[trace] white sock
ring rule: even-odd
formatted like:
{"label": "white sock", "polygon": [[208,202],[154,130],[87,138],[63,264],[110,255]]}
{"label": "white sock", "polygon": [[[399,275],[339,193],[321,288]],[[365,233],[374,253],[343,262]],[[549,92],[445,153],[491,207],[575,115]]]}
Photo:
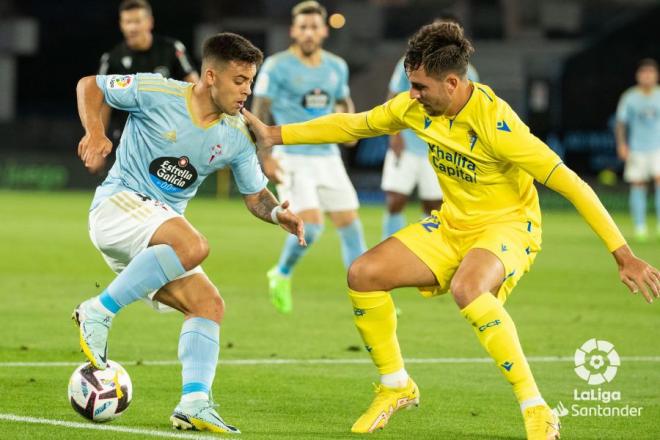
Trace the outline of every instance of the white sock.
{"label": "white sock", "polygon": [[204,400],[208,401],[209,400],[209,396],[207,393],[200,391],[196,392],[193,392],[182,395],[181,400],[181,402],[188,403],[197,400]]}
{"label": "white sock", "polygon": [[409,376],[404,367],[396,372],[387,374],[381,375],[380,382],[387,387],[392,388],[402,388],[406,386],[408,382]]}
{"label": "white sock", "polygon": [[524,412],[527,408],[540,405],[546,405],[546,403],[542,397],[538,396],[524,401],[520,404],[521,411]]}

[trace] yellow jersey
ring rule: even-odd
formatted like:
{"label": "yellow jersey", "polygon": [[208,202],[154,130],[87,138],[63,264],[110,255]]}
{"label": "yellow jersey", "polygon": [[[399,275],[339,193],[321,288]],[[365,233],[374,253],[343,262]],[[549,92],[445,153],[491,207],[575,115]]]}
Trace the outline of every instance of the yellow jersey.
{"label": "yellow jersey", "polygon": [[611,251],[625,244],[625,240],[592,190],[562,163],[561,159],[545,144],[533,134],[506,102],[497,97],[487,85],[472,83],[472,94],[462,109],[454,116],[429,116],[420,103],[405,92],[367,112],[355,114],[334,114],[303,123],[284,125],[281,133],[284,144],[309,144],[327,142],[344,142],[358,138],[395,133],[407,127],[428,144],[428,158],[438,177],[445,201],[441,210],[441,219],[454,229],[478,230],[498,222],[527,222],[538,227],[542,223],[537,191],[533,183],[534,179],[557,191],[569,199],[603,240]]}

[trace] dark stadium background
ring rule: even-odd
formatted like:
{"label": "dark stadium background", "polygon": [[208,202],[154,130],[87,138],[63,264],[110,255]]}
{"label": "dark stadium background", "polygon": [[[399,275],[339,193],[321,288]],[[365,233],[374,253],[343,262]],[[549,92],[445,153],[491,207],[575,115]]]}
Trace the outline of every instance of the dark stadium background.
{"label": "dark stadium background", "polygon": [[[599,1],[577,0],[470,0],[456,1],[359,0],[355,1],[324,1],[330,14],[339,12],[347,18],[345,27],[333,31],[325,47],[345,58],[350,65],[352,95],[360,112],[383,101],[394,64],[404,51],[406,38],[419,26],[447,13],[461,19],[477,50],[472,60],[484,82],[514,107],[536,134],[558,151],[569,165],[598,186],[598,175],[604,170],[621,171],[622,164],[616,159],[611,122],[620,93],[633,84],[636,64],[642,57],[660,58],[660,5],[654,0],[619,0]],[[79,77],[96,73],[100,55],[122,40],[117,23],[117,1],[26,1],[0,0],[0,176],[0,188],[50,189],[92,188],[101,177],[87,175],[74,153],[82,132],[76,114],[75,85]],[[156,0],[152,2],[156,22],[155,33],[176,37],[185,43],[199,67],[199,48],[204,37],[215,31],[235,31],[248,37],[268,54],[287,47],[289,12],[296,0],[255,0],[239,2],[203,0]],[[377,137],[343,153],[362,199],[372,201],[382,198],[378,185],[387,140]],[[625,206],[625,186],[602,180],[610,186],[601,188],[607,206],[618,208]],[[213,180],[206,185],[207,194],[217,191]]]}

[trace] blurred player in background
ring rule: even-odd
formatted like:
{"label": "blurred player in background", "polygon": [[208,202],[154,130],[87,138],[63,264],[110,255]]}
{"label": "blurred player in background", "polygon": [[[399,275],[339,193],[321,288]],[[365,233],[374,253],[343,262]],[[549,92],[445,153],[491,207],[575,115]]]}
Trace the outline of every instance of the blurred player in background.
{"label": "blurred player in background", "polygon": [[328,115],[312,121],[275,127],[266,126],[245,110],[245,114],[261,148],[282,144],[340,142],[397,132],[408,127],[429,144],[429,157],[443,189],[444,202],[440,211],[401,230],[360,257],[350,266],[348,277],[349,295],[353,305],[354,321],[381,376],[372,405],[352,426],[352,432],[367,433],[384,427],[395,410],[419,403],[419,389],[406,370],[396,334],[397,318],[390,290],[410,286],[418,287],[426,297],[449,291],[465,319],[510,384],[522,411],[528,440],[546,440],[559,438],[559,420],[542,397],[522,349],[514,322],[504,307],[504,302],[525,272],[530,269],[541,244],[541,214],[534,179],[569,199],[614,255],[621,279],[633,293],[641,292],[648,302],[660,297],[660,271],[634,256],[617,227],[591,188],[566,166],[552,150],[532,134],[507,103],[497,97],[488,86],[467,81],[467,66],[473,49],[459,25],[452,23],[437,23],[422,27],[409,42],[404,63],[411,83],[411,90],[365,113]]}
{"label": "blurred player in background", "polygon": [[[178,40],[163,36],[152,34],[154,20],[151,7],[147,0],[122,0],[119,7],[119,27],[125,39],[108,52],[102,54],[99,70],[99,75],[114,74],[128,74],[152,72],[161,74],[163,77],[195,83],[199,77],[187,54],[185,46]],[[119,139],[127,117],[123,112],[111,117],[111,106],[103,105],[102,121],[107,132],[111,134],[111,139],[115,144]]]}
{"label": "blurred player in background", "polygon": [[73,317],[79,328],[81,349],[95,368],[106,369],[108,333],[114,316],[123,308],[140,299],[146,300],[158,308],[163,304],[182,312],[185,317],[179,340],[178,355],[182,365],[182,397],[170,419],[175,428],[237,433],[238,429],[225,423],[215,410],[210,394],[218,360],[220,324],[224,313],[224,302],[200,265],[209,253],[208,241],[182,216],[186,206],[206,177],[220,168],[230,167],[249,212],[264,221],[277,224],[296,235],[299,243],[304,246],[302,221],[286,209],[287,203],[280,205],[266,187],[267,181],[260,168],[254,145],[239,112],[250,94],[252,81],[264,55],[247,40],[235,34],[226,33],[207,38],[203,50],[203,78],[194,84],[167,79],[158,74],[101,75],[82,78],[77,87],[79,115],[86,133],[79,144],[78,152],[86,167],[93,172],[101,168],[112,147],[101,122],[102,102],[130,113],[117,152],[117,159],[104,182],[97,188],[89,215],[89,230],[92,241],[117,276],[101,293],[76,307]]}
{"label": "blurred player in background", "polygon": [[[431,211],[439,208],[442,202],[442,194],[437,177],[428,160],[428,145],[411,130],[405,129],[400,132],[390,136],[390,145],[384,160],[381,188],[386,194],[387,211],[384,215],[382,237],[384,239],[392,235],[406,225],[404,210],[408,200],[416,186],[424,213],[429,216]],[[410,83],[404,67],[404,57],[397,62],[390,81],[388,99],[394,98],[397,94],[410,91]],[[472,64],[468,64],[467,80],[478,82],[480,77]],[[460,24],[455,18],[444,17],[434,21],[438,23],[443,22],[452,22]]]}
{"label": "blurred player in background", "polygon": [[[252,110],[262,119],[280,124],[304,121],[336,111],[353,112],[354,106],[349,94],[347,65],[343,59],[322,49],[322,44],[328,34],[325,8],[315,1],[305,1],[292,8],[292,24],[289,32],[294,44],[287,50],[273,55],[266,59],[257,79]],[[278,196],[291,202],[291,209],[305,221],[305,239],[309,247],[321,235],[323,228],[323,212],[327,213],[339,233],[344,264],[346,268],[366,250],[362,227],[357,211],[359,206],[356,192],[347,174],[337,144],[328,144],[321,146],[300,145],[276,148],[273,155],[268,151],[263,152],[261,157],[264,170],[269,179],[277,184]],[[307,250],[295,240],[287,237],[278,262],[267,274],[271,300],[279,312],[286,313],[292,311],[291,283],[292,271]]]}
{"label": "blurred player in background", "polygon": [[646,217],[647,186],[650,181],[655,181],[656,234],[660,237],[660,89],[658,85],[658,65],[655,60],[649,58],[641,60],[636,73],[637,85],[629,89],[621,96],[617,110],[616,137],[618,157],[625,161],[624,178],[631,186],[630,191],[630,206],[634,227],[634,236],[639,241],[646,241],[648,237]]}

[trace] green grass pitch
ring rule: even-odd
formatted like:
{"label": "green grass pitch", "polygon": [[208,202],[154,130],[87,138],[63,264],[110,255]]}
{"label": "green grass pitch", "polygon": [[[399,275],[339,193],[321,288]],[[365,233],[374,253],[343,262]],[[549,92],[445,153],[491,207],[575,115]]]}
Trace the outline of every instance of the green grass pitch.
{"label": "green grass pitch", "polygon": [[[274,263],[285,235],[282,230],[254,219],[238,200],[201,199],[190,202],[188,219],[209,238],[212,253],[203,267],[226,299],[227,311],[221,334],[221,362],[217,371],[214,393],[224,419],[243,430],[242,439],[279,439],[354,438],[349,427],[371,401],[375,369],[367,363],[223,365],[222,360],[255,359],[368,359],[352,321],[337,236],[330,226],[296,270],[294,281],[294,312],[288,316],[278,315],[267,301],[265,273]],[[7,362],[83,362],[69,314],[76,303],[100,291],[113,277],[87,236],[87,212],[92,193],[40,193],[0,191],[1,220],[0,241],[0,413],[86,423],[67,403],[66,384],[74,366],[8,367]],[[590,337],[611,341],[624,359],[615,379],[601,389],[621,392],[621,401],[601,406],[643,406],[641,417],[563,417],[563,439],[660,439],[660,344],[658,340],[659,304],[648,305],[637,296],[630,295],[619,281],[615,264],[603,245],[573,210],[544,213],[544,249],[506,304],[516,323],[527,356],[570,356]],[[523,439],[524,432],[520,413],[509,386],[493,364],[466,361],[451,363],[410,363],[406,366],[421,388],[421,407],[395,415],[385,430],[374,435],[383,439]],[[170,432],[168,418],[179,397],[180,375],[179,366],[133,365],[132,361],[176,360],[177,341],[182,319],[177,313],[159,314],[138,303],[123,311],[114,322],[110,340],[110,358],[125,362],[134,384],[134,399],[126,414],[109,425]],[[412,288],[394,292],[396,304],[400,307],[399,336],[405,358],[482,358],[486,355],[449,296],[423,300]],[[574,389],[587,390],[591,388],[574,373],[572,361],[531,363],[544,397],[552,407],[560,401],[570,409]],[[94,431],[0,420],[0,439],[25,439],[142,438],[131,434]],[[381,207],[365,207],[360,210],[370,246],[379,242]],[[633,246],[638,255],[659,266],[659,241]],[[626,215],[616,215],[625,232],[631,231]],[[411,221],[417,213],[412,207],[407,216]],[[656,356],[644,361],[624,358]]]}

